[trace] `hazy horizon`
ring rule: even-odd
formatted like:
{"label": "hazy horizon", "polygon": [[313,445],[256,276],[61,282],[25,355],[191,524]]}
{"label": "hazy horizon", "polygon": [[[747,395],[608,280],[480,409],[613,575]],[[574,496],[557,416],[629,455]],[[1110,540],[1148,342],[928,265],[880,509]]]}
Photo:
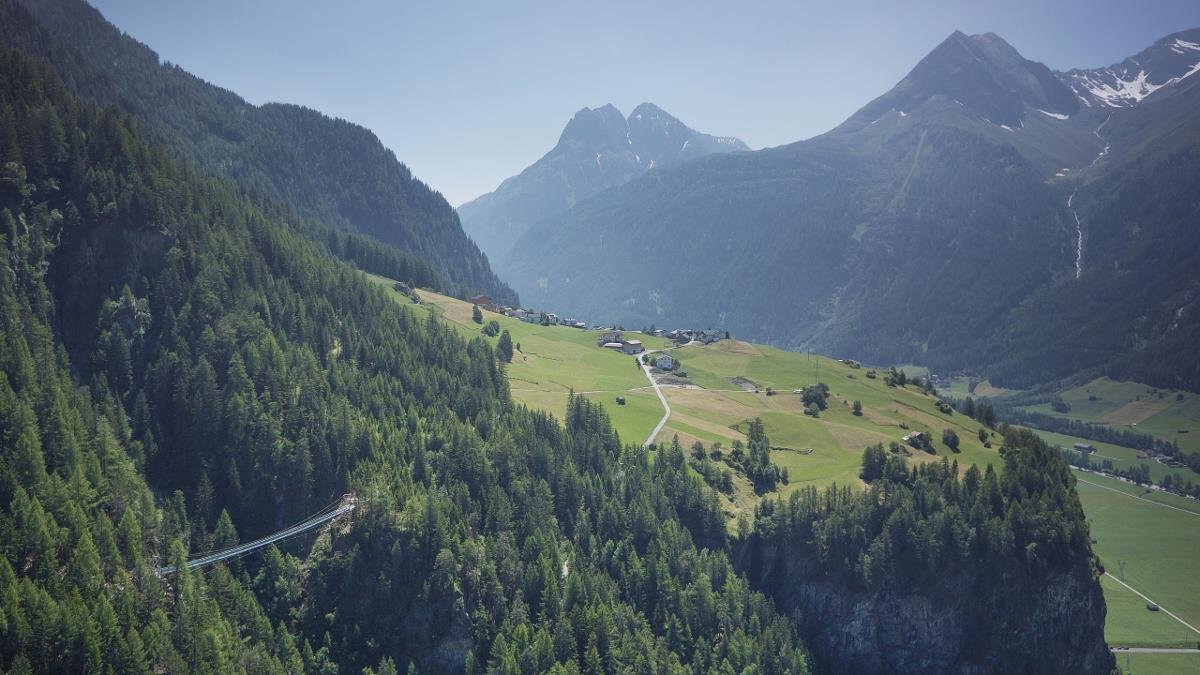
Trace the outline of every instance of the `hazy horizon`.
{"label": "hazy horizon", "polygon": [[952,31],[997,33],[1027,57],[1059,70],[1109,65],[1133,54],[1165,35],[1200,25],[1200,3],[1161,1],[1131,16],[1114,2],[1021,3],[1001,8],[940,3],[901,8],[882,3],[834,9],[765,3],[751,8],[665,3],[650,6],[622,3],[593,7],[523,3],[492,6],[410,8],[370,2],[306,6],[272,0],[249,6],[227,0],[186,7],[143,0],[97,0],[93,3],[115,24],[171,62],[256,104],[274,101],[300,104],[368,127],[419,177],[457,206],[489,191],[551,149],[565,123],[578,109],[612,103],[626,114],[641,101],[652,101],[700,132],[738,137],[755,149],[798,141],[826,131],[891,86]]}

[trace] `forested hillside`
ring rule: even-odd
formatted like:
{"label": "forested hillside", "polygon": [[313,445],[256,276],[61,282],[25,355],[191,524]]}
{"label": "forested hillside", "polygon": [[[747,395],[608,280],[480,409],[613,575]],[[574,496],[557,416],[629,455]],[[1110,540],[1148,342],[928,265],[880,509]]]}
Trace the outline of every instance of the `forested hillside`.
{"label": "forested hillside", "polygon": [[[1112,656],[1102,638],[1104,602],[1097,576],[1101,568],[1089,548],[1088,532],[1070,471],[1054,451],[1030,431],[1007,429],[1004,435],[1003,469],[971,467],[962,475],[956,462],[924,463],[909,467],[904,459],[878,446],[866,450],[860,477],[869,484],[867,491],[834,488],[822,495],[812,488],[793,493],[787,501],[764,501],[757,510],[755,531],[743,553],[748,575],[788,610],[797,609],[818,665],[839,672],[908,672],[1102,672],[1112,666]],[[1057,645],[1073,644],[1069,655]]]}
{"label": "forested hillside", "polygon": [[[17,672],[152,671],[358,672],[365,667],[462,671],[669,669],[684,664],[777,672],[805,671],[805,656],[793,626],[733,571],[724,553],[725,530],[710,492],[677,461],[622,449],[601,408],[574,399],[564,428],[550,418],[513,407],[494,352],[480,340],[468,343],[437,323],[416,319],[352,268],[283,224],[260,199],[177,163],[119,113],[76,103],[53,72],[7,51],[0,60],[3,257],[0,298],[4,305],[0,406],[3,557],[0,561],[0,667]],[[349,489],[364,498],[352,524],[326,532],[310,556],[302,545],[203,573],[159,577],[153,565],[260,534],[315,510]]]}
{"label": "forested hillside", "polygon": [[2,0],[3,44],[50,59],[76,95],[102,105],[113,105],[139,119],[145,132],[197,167],[289,205],[303,215],[367,235],[430,262],[449,291],[460,295],[482,291],[503,299],[516,299],[510,288],[494,276],[485,257],[463,232],[455,211],[440,194],[417,179],[368,129],[297,106],[277,105],[253,106],[236,95],[197,78],[178,66],[160,62],[154,51],[119,31],[82,0]]}

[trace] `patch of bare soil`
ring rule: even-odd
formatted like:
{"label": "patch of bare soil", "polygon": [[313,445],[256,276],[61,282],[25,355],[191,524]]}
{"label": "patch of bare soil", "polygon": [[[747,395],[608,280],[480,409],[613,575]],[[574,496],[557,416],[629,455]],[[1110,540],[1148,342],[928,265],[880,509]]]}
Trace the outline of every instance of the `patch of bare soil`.
{"label": "patch of bare soil", "polygon": [[745,391],[752,392],[758,391],[758,386],[750,380],[744,377],[739,376],[730,379],[731,382]]}

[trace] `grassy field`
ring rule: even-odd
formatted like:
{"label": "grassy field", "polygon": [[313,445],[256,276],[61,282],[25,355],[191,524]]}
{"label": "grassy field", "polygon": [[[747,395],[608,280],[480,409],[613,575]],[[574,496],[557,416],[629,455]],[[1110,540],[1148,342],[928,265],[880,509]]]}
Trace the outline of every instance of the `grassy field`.
{"label": "grassy field", "polygon": [[1105,627],[1105,638],[1113,646],[1195,648],[1200,636],[1162,612],[1148,611],[1144,599],[1107,577],[1101,579],[1108,611]]}
{"label": "grassy field", "polygon": [[[550,412],[561,419],[564,415],[568,393],[573,390],[603,403],[623,441],[641,443],[661,418],[663,411],[646,378],[633,357],[596,346],[597,331],[583,330],[562,326],[541,326],[484,311],[484,321],[496,320],[519,347],[507,369],[513,398],[532,407]],[[422,305],[411,304],[410,299],[392,289],[394,281],[373,275],[372,280],[387,288],[400,301],[420,312],[435,311],[468,337],[482,336],[482,327],[472,321],[470,303],[424,290],[418,290]],[[649,349],[664,348],[669,342],[662,338],[637,334]],[[626,397],[626,406],[616,405],[616,396]],[[495,344],[497,338],[485,338]]]}
{"label": "grassy field", "polygon": [[1089,456],[1091,462],[1099,464],[1105,459],[1112,459],[1114,469],[1125,470],[1143,464],[1149,468],[1151,479],[1157,482],[1166,475],[1173,474],[1196,481],[1197,475],[1189,469],[1169,467],[1154,460],[1137,458],[1141,451],[1126,447],[1063,434],[1033,429],[1040,436],[1051,444],[1072,448],[1075,443],[1084,443],[1092,445],[1098,451]]}
{"label": "grassy field", "polygon": [[1104,378],[1100,378],[1060,393],[1061,398],[1072,407],[1068,413],[1056,413],[1045,403],[1028,409],[1052,415],[1134,429],[1176,443],[1185,452],[1200,452],[1200,395],[1191,393],[1157,388],[1134,382],[1125,382]]}
{"label": "grassy field", "polygon": [[1194,675],[1200,671],[1200,654],[1165,654],[1143,653],[1117,653],[1117,665],[1121,672],[1127,675]]}
{"label": "grassy field", "polygon": [[[1185,512],[1135,498],[1143,491],[1122,482],[1088,473],[1076,472],[1078,492],[1090,525],[1094,549],[1110,574],[1122,577],[1125,582],[1192,625],[1200,628],[1200,587],[1195,582],[1200,574],[1200,559],[1196,543],[1200,541],[1200,504],[1179,498],[1175,506],[1193,506],[1194,512]],[[1194,646],[1200,636],[1163,613],[1147,611],[1143,600],[1107,578],[1104,586],[1109,613],[1106,629],[1107,638],[1114,643],[1130,646]]]}
{"label": "grassy field", "polygon": [[[936,399],[913,388],[888,388],[881,377],[867,378],[868,367],[858,368],[832,360],[728,339],[709,345],[691,345],[675,351],[690,381],[704,389],[669,389],[665,391],[674,413],[658,439],[664,442],[677,434],[683,442],[744,439],[745,422],[760,416],[773,447],[786,448],[772,453],[772,461],[789,472],[790,483],[784,492],[809,484],[856,483],[863,449],[869,445],[897,440],[911,431],[923,431],[933,439],[935,455],[913,450],[913,461],[937,461],[944,455],[957,460],[964,468],[971,463],[988,464],[998,459],[994,449],[984,448],[977,436],[979,424],[959,414],[948,415],[936,409]],[[800,396],[790,392],[819,380],[830,386],[829,408],[816,419],[804,415]],[[960,452],[954,453],[942,443],[942,429],[953,428],[960,438]],[[745,391],[734,379],[749,380],[759,391]],[[850,408],[856,399],[863,404],[863,414],[855,417]],[[766,395],[767,387],[773,388],[775,395]]]}

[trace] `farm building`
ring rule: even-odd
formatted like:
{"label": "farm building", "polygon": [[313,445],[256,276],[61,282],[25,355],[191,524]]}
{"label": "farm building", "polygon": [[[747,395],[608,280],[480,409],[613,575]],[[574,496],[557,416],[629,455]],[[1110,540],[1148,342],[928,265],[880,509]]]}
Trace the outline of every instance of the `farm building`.
{"label": "farm building", "polygon": [[621,342],[606,342],[601,346],[606,349],[622,350],[624,346]]}
{"label": "farm building", "polygon": [[903,436],[902,440],[907,443],[914,444],[919,444],[923,442],[924,435],[923,432],[915,431]]}
{"label": "farm building", "polygon": [[1074,443],[1074,449],[1079,452],[1088,454],[1096,452],[1096,448],[1090,444],[1084,443]]}
{"label": "farm building", "polygon": [[623,345],[623,351],[627,354],[639,354],[646,350],[640,340],[626,340]]}
{"label": "farm building", "polygon": [[476,306],[477,305],[483,309],[494,312],[498,312],[498,309],[493,300],[489,296],[483,295],[475,295],[466,301]]}

